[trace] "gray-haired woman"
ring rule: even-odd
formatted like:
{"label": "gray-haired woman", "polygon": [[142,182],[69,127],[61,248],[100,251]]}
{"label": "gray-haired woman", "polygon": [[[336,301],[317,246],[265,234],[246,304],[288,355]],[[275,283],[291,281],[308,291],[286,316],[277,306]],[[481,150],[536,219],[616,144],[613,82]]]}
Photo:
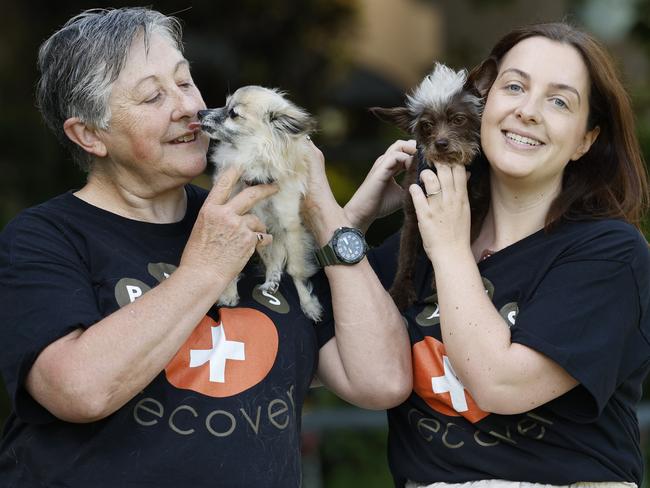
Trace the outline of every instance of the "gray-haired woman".
{"label": "gray-haired woman", "polygon": [[[0,341],[4,346],[0,367],[13,407],[0,444],[0,486],[124,487],[129,486],[298,486],[300,482],[299,430],[302,402],[315,375],[345,399],[370,408],[384,408],[404,400],[412,387],[408,339],[400,316],[364,258],[354,265],[327,267],[332,307],[317,327],[301,313],[294,286],[283,281],[275,295],[258,289],[264,278],[248,262],[256,247],[267,245],[272,239],[260,221],[247,211],[276,190],[272,185],[252,186],[230,199],[237,173],[223,172],[210,193],[188,184],[205,170],[208,139],[200,132],[196,113],[205,107],[182,52],[179,22],[147,8],[89,10],[75,17],[44,43],[40,51],[38,99],[45,120],[89,175],[85,186],[20,213],[0,234]],[[322,154],[308,141],[313,149],[312,180],[307,209],[317,240],[324,246],[336,228],[350,224],[331,194],[324,173]],[[213,306],[227,284],[243,271],[238,308],[218,308]],[[322,293],[328,293],[324,275],[313,280]],[[371,372],[366,365],[380,357]]]}

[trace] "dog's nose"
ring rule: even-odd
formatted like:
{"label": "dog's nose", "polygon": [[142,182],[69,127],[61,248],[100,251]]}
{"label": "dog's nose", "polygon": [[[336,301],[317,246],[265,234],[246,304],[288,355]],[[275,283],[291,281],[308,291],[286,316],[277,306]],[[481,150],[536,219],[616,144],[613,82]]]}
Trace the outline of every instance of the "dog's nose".
{"label": "dog's nose", "polygon": [[208,115],[210,111],[208,110],[201,110],[197,113],[199,120],[201,120]]}
{"label": "dog's nose", "polygon": [[448,139],[442,138],[438,139],[436,139],[434,143],[436,148],[439,150],[446,150],[448,147],[449,143]]}

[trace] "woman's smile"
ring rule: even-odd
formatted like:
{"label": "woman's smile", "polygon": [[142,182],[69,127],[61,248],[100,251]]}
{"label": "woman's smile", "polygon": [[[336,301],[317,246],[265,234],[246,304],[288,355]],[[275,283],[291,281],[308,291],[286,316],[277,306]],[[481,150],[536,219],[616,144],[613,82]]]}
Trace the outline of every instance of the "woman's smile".
{"label": "woman's smile", "polygon": [[502,133],[503,133],[507,143],[516,148],[519,149],[527,150],[539,148],[544,145],[544,143],[532,137],[523,134],[508,130],[503,130]]}

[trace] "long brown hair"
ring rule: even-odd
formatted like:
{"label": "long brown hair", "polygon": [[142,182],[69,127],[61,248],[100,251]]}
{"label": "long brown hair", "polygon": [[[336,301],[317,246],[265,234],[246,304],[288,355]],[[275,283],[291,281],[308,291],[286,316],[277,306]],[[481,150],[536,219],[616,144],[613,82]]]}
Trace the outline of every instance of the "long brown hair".
{"label": "long brown hair", "polygon": [[[629,96],[622,83],[615,65],[607,51],[592,36],[565,23],[546,23],[526,26],[513,30],[498,41],[485,61],[474,69],[470,77],[475,80],[482,93],[486,96],[497,74],[499,64],[508,51],[522,40],[533,37],[542,37],[573,46],[581,55],[588,70],[590,81],[589,116],[587,129],[600,128],[600,134],[587,153],[577,160],[569,163],[564,170],[562,189],[550,207],[546,220],[546,230],[562,220],[615,218],[624,220],[638,227],[648,207],[649,198],[646,168],[635,132],[634,117]],[[477,175],[470,183],[470,196],[473,218],[473,235],[477,235],[489,206],[489,177],[488,164],[484,157],[477,163]]]}

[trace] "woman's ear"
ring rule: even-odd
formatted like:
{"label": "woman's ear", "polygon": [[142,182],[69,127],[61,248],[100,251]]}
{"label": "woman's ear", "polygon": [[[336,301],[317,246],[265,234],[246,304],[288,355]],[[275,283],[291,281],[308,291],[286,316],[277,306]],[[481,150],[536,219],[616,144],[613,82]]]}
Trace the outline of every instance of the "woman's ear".
{"label": "woman's ear", "polygon": [[590,148],[596,140],[600,132],[599,126],[597,126],[592,129],[586,132],[581,143],[576,150],[576,151],[571,158],[572,162],[578,160],[588,152]]}
{"label": "woman's ear", "polygon": [[99,157],[105,157],[107,154],[106,146],[98,136],[95,130],[90,128],[77,117],[73,117],[66,120],[63,125],[64,131],[68,138],[73,142],[79,146],[85,151],[92,155]]}

